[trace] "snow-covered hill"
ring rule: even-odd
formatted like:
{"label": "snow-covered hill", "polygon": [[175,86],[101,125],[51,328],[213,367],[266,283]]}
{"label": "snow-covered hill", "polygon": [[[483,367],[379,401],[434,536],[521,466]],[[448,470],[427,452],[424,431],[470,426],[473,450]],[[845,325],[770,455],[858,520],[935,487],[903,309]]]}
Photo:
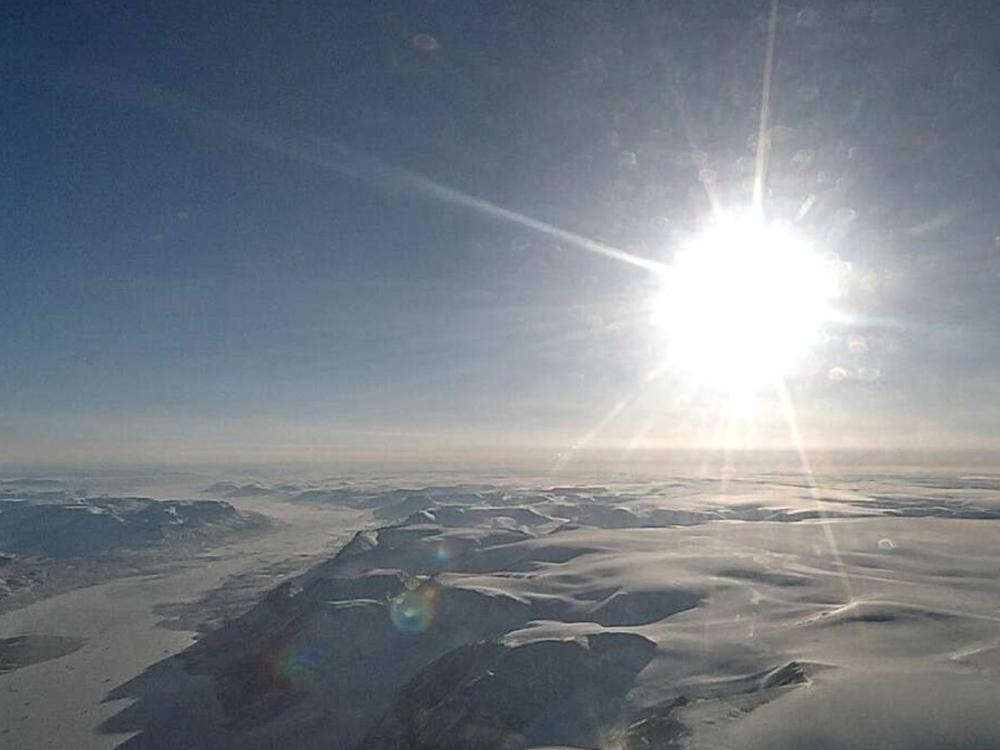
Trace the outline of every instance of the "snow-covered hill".
{"label": "snow-covered hill", "polygon": [[[1000,551],[996,488],[982,483],[852,482],[818,492],[791,483],[757,479],[734,483],[723,496],[698,481],[616,487],[491,487],[369,492],[359,499],[337,489],[304,501],[364,504],[404,519],[355,536],[336,556],[270,592],[249,612],[196,643],[178,662],[215,696],[217,717],[184,730],[186,746],[260,748],[283,746],[372,750],[562,747],[597,748],[830,748],[875,746],[903,750],[995,747],[1000,733]],[[167,718],[155,721],[114,727],[147,730],[125,745],[134,748],[168,747],[177,739]],[[114,698],[142,694],[139,682],[116,691]]]}
{"label": "snow-covered hill", "polygon": [[43,596],[123,575],[152,571],[159,566],[176,562],[204,548],[231,542],[272,529],[276,523],[260,514],[239,510],[227,502],[216,500],[157,500],[141,497],[82,497],[65,490],[23,491],[6,490],[0,497],[0,608],[24,604]]}
{"label": "snow-covered hill", "polygon": [[228,503],[216,500],[174,500],[164,501],[134,497],[120,498],[102,497],[58,501],[14,498],[0,499],[0,550],[14,553],[53,557],[89,556],[127,549],[139,549],[154,545],[218,538],[261,528],[264,524],[262,517],[239,511]]}

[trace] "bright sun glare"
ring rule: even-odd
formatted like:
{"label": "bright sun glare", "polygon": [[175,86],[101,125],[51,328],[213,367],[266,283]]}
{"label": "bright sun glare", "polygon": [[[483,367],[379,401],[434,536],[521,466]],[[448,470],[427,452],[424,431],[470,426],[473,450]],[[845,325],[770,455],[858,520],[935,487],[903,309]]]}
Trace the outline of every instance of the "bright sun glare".
{"label": "bright sun glare", "polygon": [[701,382],[733,392],[754,391],[792,373],[822,334],[824,325],[834,317],[832,303],[839,290],[837,265],[784,226],[746,218],[715,223],[678,252],[673,263],[664,271],[662,290],[654,304],[654,322],[665,331],[670,366]]}

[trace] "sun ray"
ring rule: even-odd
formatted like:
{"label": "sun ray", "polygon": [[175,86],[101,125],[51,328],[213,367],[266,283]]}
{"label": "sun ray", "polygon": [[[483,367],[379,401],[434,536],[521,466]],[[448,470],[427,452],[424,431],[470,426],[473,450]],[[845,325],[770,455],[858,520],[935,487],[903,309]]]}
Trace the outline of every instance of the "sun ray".
{"label": "sun ray", "polygon": [[771,94],[777,31],[778,0],[771,0],[771,4],[768,22],[768,38],[765,54],[759,122],[756,149],[756,156],[752,203],[753,210],[758,213],[762,212],[764,191],[768,163],[770,143],[769,126],[771,102]]}
{"label": "sun ray", "polygon": [[708,448],[704,452],[699,471],[699,476],[703,478],[708,477],[714,460],[716,456],[722,453],[724,447],[728,416],[727,409],[721,400],[718,404],[718,413],[712,433],[711,437],[708,443]]}
{"label": "sun ray", "polygon": [[657,422],[658,415],[654,410],[645,418],[639,428],[632,437],[622,452],[621,463],[623,465],[627,458],[636,450],[637,450],[646,438],[652,431]]}
{"label": "sun ray", "polygon": [[853,601],[854,597],[850,579],[844,566],[830,520],[822,506],[822,498],[800,429],[796,411],[784,378],[778,378],[774,385],[793,446],[797,454],[802,475],[806,482],[810,496],[814,502],[834,564],[839,573],[847,602]]}
{"label": "sun ray", "polygon": [[[644,0],[640,0],[639,6],[644,17],[643,27],[647,29],[653,43],[652,48],[667,81],[671,96],[674,105],[689,148],[693,154],[703,153],[700,148],[677,83],[676,74],[677,66],[672,64],[669,58],[669,45],[662,43],[655,35],[656,24],[652,22],[648,7]],[[714,183],[703,175],[700,165],[699,170],[699,181],[709,201],[714,216],[719,217],[723,212],[717,189]]]}
{"label": "sun ray", "polygon": [[209,129],[282,156],[386,190],[403,189],[549,236],[570,247],[654,272],[662,271],[662,264],[566,230],[440,183],[418,173],[386,163],[338,142],[313,136],[294,135],[270,130],[194,99],[158,88],[140,79],[110,70],[93,68],[87,72],[57,72],[73,83],[128,102],[133,105],[181,120],[197,127]]}
{"label": "sun ray", "polygon": [[587,447],[627,408],[632,404],[646,391],[650,384],[664,374],[666,368],[661,365],[653,370],[630,392],[613,404],[609,410],[588,430],[571,444],[569,448],[558,456],[552,467],[552,473],[559,473],[574,457],[581,450]]}

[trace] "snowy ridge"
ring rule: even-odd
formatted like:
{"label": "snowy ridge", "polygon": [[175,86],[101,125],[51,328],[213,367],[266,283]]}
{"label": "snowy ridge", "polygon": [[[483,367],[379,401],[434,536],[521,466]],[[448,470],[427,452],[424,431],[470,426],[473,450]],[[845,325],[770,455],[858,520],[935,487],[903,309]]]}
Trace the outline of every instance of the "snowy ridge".
{"label": "snowy ridge", "polygon": [[[840,706],[855,706],[853,686],[862,686],[889,748],[990,747],[958,744],[962,737],[1000,732],[1000,698],[993,692],[959,704],[941,699],[935,728],[913,733],[913,684],[947,686],[1000,680],[990,654],[1000,630],[996,504],[983,487],[949,498],[938,488],[911,487],[905,502],[841,488],[817,500],[804,488],[749,482],[724,498],[687,485],[619,489],[462,487],[364,493],[348,500],[344,492],[297,501],[365,505],[396,522],[360,532],[333,557],[269,592],[253,609],[200,640],[179,658],[187,672],[207,681],[218,704],[218,717],[197,730],[206,747],[266,748],[291,742],[301,748],[339,747],[363,750],[437,750],[443,748],[754,748],[857,747],[855,730]],[[125,745],[132,748],[169,747],[166,737],[141,734]],[[805,712],[826,712],[830,720],[809,722]]]}

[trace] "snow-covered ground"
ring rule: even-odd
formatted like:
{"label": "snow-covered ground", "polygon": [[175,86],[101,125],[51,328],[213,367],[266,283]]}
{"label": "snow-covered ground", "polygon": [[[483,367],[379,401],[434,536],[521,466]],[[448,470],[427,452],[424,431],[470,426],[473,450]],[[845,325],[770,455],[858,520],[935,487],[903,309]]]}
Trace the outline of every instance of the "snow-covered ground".
{"label": "snow-covered ground", "polygon": [[[1000,745],[1000,480],[989,477],[821,477],[815,487],[777,475],[715,481],[687,479],[556,486],[534,482],[462,483],[409,489],[380,482],[233,482],[211,488],[242,509],[273,513],[288,525],[242,550],[229,548],[199,566],[154,579],[125,579],[46,600],[0,618],[0,637],[37,634],[83,638],[86,645],[71,653],[0,675],[0,698],[9,746],[168,748],[358,748],[362,750],[565,747],[615,749],[667,748],[792,750],[843,748],[986,750]],[[337,536],[332,529],[361,529],[344,548],[261,596],[256,606],[192,644],[191,632],[164,628],[154,606],[181,600],[214,601],[210,592],[234,574],[263,569],[297,552],[314,555]]]}
{"label": "snow-covered ground", "polygon": [[[196,624],[215,621],[221,611],[246,608],[247,600],[292,571],[302,570],[323,553],[334,551],[369,518],[365,512],[339,508],[317,509],[249,497],[226,499],[243,513],[256,513],[278,521],[263,532],[234,538],[224,534],[219,543],[192,555],[190,547],[168,545],[153,558],[160,571],[153,575],[132,575],[55,595],[0,615],[0,667],[4,660],[4,643],[10,643],[11,660],[28,665],[6,671],[0,668],[0,748],[68,748],[94,750],[116,747],[134,733],[102,729],[101,725],[133,701],[109,698],[109,693],[117,686],[137,677],[149,666],[191,645]],[[155,484],[140,487],[145,494],[172,498],[184,490],[197,497],[190,487]],[[114,492],[123,491],[117,480],[104,489]],[[13,648],[23,641],[3,640],[27,637],[27,648]],[[134,573],[134,569],[124,564],[122,573]],[[105,564],[101,576],[110,576]]]}

